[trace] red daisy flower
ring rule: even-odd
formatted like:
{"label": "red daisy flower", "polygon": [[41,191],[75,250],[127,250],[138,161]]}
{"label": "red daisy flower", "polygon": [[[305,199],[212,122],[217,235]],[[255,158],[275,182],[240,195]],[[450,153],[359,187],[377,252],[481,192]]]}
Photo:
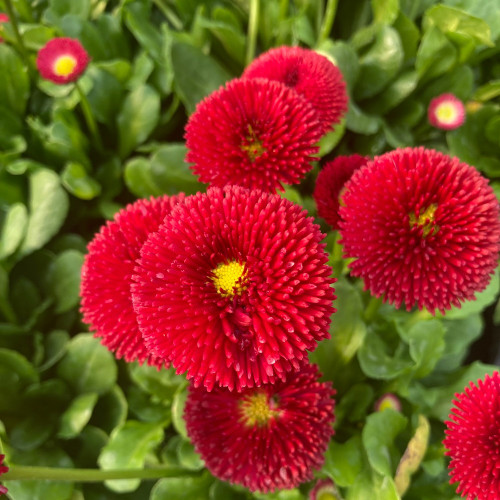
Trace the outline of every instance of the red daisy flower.
{"label": "red daisy flower", "polygon": [[341,500],[341,497],[335,484],[331,479],[327,478],[318,480],[313,488],[309,493],[309,500]]}
{"label": "red daisy flower", "polygon": [[323,218],[333,229],[339,229],[339,216],[338,212],[340,204],[340,198],[345,184],[356,170],[369,161],[369,157],[354,154],[349,156],[340,156],[325,165],[318,175],[313,195],[319,216]]}
{"label": "red daisy flower", "polygon": [[279,196],[229,185],[226,189],[212,188],[205,194],[191,196],[175,209],[156,234],[150,236],[141,251],[141,256],[132,287],[133,300],[140,328],[147,346],[156,356],[169,358],[178,373],[186,372],[196,387],[203,385],[210,391],[216,384],[233,389],[257,386],[284,378],[286,373],[299,368],[299,363],[316,345],[317,341],[327,338],[334,295],[328,256],[320,242],[324,236],[302,208]]}
{"label": "red daisy flower", "polygon": [[443,313],[453,305],[460,307],[461,301],[474,299],[474,293],[486,287],[497,264],[500,236],[499,204],[487,180],[474,168],[442,153],[422,148],[406,148],[379,156],[354,173],[346,185],[343,197],[344,206],[340,207],[340,227],[345,256],[357,259],[350,264],[353,275],[363,278],[366,289],[399,307],[404,301],[408,310],[416,304],[433,312],[437,308]]}
{"label": "red daisy flower", "polygon": [[346,86],[341,72],[329,59],[313,50],[297,47],[290,47],[284,46],[269,50],[257,58],[247,67],[242,76],[244,78],[264,78],[281,82],[305,97],[313,106],[318,116],[322,135],[330,130],[334,124],[339,123],[347,110],[348,97],[346,91]]}
{"label": "red daisy flower", "polygon": [[[3,474],[7,473],[9,469],[7,466],[3,465],[3,460],[5,459],[5,455],[1,454],[0,455],[0,476]],[[4,485],[3,487],[0,483],[0,495],[5,494],[9,491],[7,489]]]}
{"label": "red daisy flower", "polygon": [[500,375],[496,371],[492,376],[486,375],[485,379],[477,381],[477,386],[471,382],[469,387],[465,387],[465,392],[455,394],[454,405],[449,416],[450,420],[445,422],[447,429],[445,430],[446,436],[443,442],[448,451],[444,454],[451,457],[450,468],[450,484],[458,482],[457,492],[469,500],[498,500],[500,496]]}
{"label": "red daisy flower", "polygon": [[271,192],[282,189],[281,184],[297,184],[312,167],[311,162],[319,149],[316,144],[320,137],[316,115],[310,104],[294,91],[279,83],[261,79],[249,80],[233,80],[198,104],[186,127],[187,161],[193,163],[192,169],[202,182],[221,187],[227,184],[234,184],[249,188],[257,188]]}
{"label": "red daisy flower", "polygon": [[183,194],[171,197],[165,196],[148,200],[139,200],[123,209],[115,215],[114,220],[107,223],[89,244],[82,271],[81,292],[81,308],[84,322],[90,325],[90,329],[95,331],[95,337],[101,337],[101,343],[114,353],[118,359],[123,357],[127,361],[137,360],[142,364],[146,359],[148,364],[160,367],[166,362],[164,357],[151,355],[144,345],[133,308],[130,289],[131,279],[136,261],[140,255],[140,249],[150,233],[156,231],[164,219],[176,204],[183,199]]}
{"label": "red daisy flower", "polygon": [[319,374],[316,366],[307,364],[300,371],[289,375],[286,381],[263,385],[257,389],[248,389],[238,394],[219,387],[208,393],[201,388],[190,387],[184,413],[188,434],[198,452],[213,475],[225,481],[244,486],[252,491],[268,492],[273,490],[294,488],[303,482],[312,479],[314,470],[322,466],[326,449],[333,432],[334,391],[329,383],[318,383]]}
{"label": "red daisy flower", "polygon": [[[10,21],[9,17],[8,15],[4,13],[0,13],[0,33],[3,29],[3,28],[2,24]],[[0,39],[0,43],[4,42],[4,40],[1,36]]]}
{"label": "red daisy flower", "polygon": [[465,118],[465,107],[461,100],[451,93],[445,93],[431,100],[428,109],[428,120],[432,126],[445,130],[453,130],[463,125]]}
{"label": "red daisy flower", "polygon": [[76,81],[85,70],[89,61],[89,57],[85,49],[77,39],[61,37],[52,39],[38,52],[36,63],[42,78],[49,80],[57,84],[65,84],[71,82]]}

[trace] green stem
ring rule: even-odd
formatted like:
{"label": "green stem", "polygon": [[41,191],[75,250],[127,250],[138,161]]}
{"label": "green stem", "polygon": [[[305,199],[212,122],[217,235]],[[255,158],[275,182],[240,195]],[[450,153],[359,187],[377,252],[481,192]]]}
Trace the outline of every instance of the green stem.
{"label": "green stem", "polygon": [[175,29],[179,31],[183,29],[183,23],[175,13],[161,0],[153,0],[153,2],[157,7],[162,12],[165,17],[172,25]]}
{"label": "green stem", "polygon": [[198,473],[180,468],[172,467],[163,467],[140,469],[113,469],[109,470],[58,468],[30,466],[13,466],[8,472],[2,475],[2,481],[25,480],[44,480],[61,481],[84,482],[99,482],[107,480],[134,479],[158,479],[166,477],[191,476],[197,475]]}
{"label": "green stem", "polygon": [[6,12],[9,17],[9,21],[12,26],[17,43],[19,51],[24,59],[28,69],[32,72],[36,70],[32,65],[29,55],[19,30],[17,20],[11,0],[6,0],[4,1]]}
{"label": "green stem", "polygon": [[246,65],[250,64],[253,60],[255,56],[257,37],[258,32],[259,16],[259,0],[251,0],[250,6],[249,17],[247,42],[246,61]]}
{"label": "green stem", "polygon": [[98,150],[102,152],[103,148],[102,142],[98,132],[97,124],[92,114],[90,106],[87,97],[83,91],[78,81],[75,82],[75,87],[80,97],[80,102],[83,114],[89,130],[95,143]]}
{"label": "green stem", "polygon": [[370,322],[373,320],[382,304],[382,299],[378,298],[374,296],[371,296],[369,301],[366,307],[365,308],[364,314],[364,318],[366,322]]}
{"label": "green stem", "polygon": [[323,22],[321,27],[319,36],[318,41],[318,45],[329,37],[330,33],[332,29],[335,18],[336,10],[337,10],[338,0],[328,0],[324,17],[323,18]]}

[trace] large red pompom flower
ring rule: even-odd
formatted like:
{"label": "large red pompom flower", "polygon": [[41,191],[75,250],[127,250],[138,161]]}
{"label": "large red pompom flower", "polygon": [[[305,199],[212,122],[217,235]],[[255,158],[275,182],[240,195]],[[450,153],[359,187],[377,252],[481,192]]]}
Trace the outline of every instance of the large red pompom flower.
{"label": "large red pompom flower", "polygon": [[269,50],[261,55],[250,64],[243,73],[242,78],[264,78],[281,82],[305,97],[313,106],[319,118],[322,134],[330,130],[334,124],[340,122],[346,111],[348,100],[345,83],[342,74],[338,68],[324,56],[310,49],[283,46]]}
{"label": "large red pompom flower", "polygon": [[148,200],[139,200],[129,205],[116,214],[114,220],[107,223],[89,244],[82,270],[81,293],[81,308],[84,322],[90,325],[90,329],[95,331],[95,337],[101,337],[101,342],[119,358],[124,357],[127,362],[137,360],[142,364],[146,359],[148,364],[160,367],[166,362],[165,358],[151,355],[144,345],[133,308],[130,287],[135,264],[140,255],[140,250],[150,233],[155,232],[173,207],[183,199],[183,194],[171,197],[165,196]]}
{"label": "large red pompom flower", "polygon": [[500,236],[499,204],[487,180],[474,168],[442,153],[422,148],[408,148],[393,151],[378,157],[354,173],[346,185],[342,199],[345,205],[340,207],[340,227],[345,256],[357,259],[350,264],[353,275],[363,278],[366,289],[399,307],[404,302],[408,310],[415,304],[432,312],[437,308],[442,312],[454,305],[460,307],[461,301],[474,299],[474,293],[486,287],[497,264]]}
{"label": "large red pompom flower", "polygon": [[311,162],[318,151],[317,141],[320,137],[316,115],[310,104],[302,97],[282,84],[262,79],[249,80],[233,80],[198,104],[186,127],[187,161],[193,163],[192,169],[202,182],[221,187],[227,184],[234,184],[249,188],[256,188],[271,192],[282,189],[281,183],[290,184],[299,183],[307,171],[312,168]]}
{"label": "large red pompom flower", "polygon": [[479,380],[476,387],[471,381],[470,387],[466,387],[464,392],[455,395],[454,405],[447,422],[446,437],[443,443],[448,450],[445,454],[451,457],[450,468],[450,483],[458,482],[457,492],[469,500],[498,500],[500,496],[500,375],[496,371],[492,376],[486,375],[485,380]]}
{"label": "large red pompom flower", "polygon": [[[3,474],[7,473],[9,469],[8,467],[3,465],[3,461],[6,455],[0,454],[0,476]],[[7,489],[4,485],[3,487],[0,483],[0,495],[5,494],[9,491]]]}
{"label": "large red pompom flower", "polygon": [[156,234],[151,235],[143,247],[132,290],[134,304],[140,328],[147,346],[156,356],[169,358],[179,374],[187,370],[187,377],[193,380],[196,387],[203,385],[209,390],[218,384],[231,390],[271,383],[284,378],[287,372],[298,369],[308,350],[314,350],[318,340],[327,339],[334,295],[328,257],[321,242],[324,236],[302,208],[276,195],[231,186],[224,189],[212,188],[205,194],[191,196],[175,208]]}
{"label": "large red pompom flower", "polygon": [[328,383],[318,383],[319,374],[315,365],[305,365],[300,372],[290,374],[285,381],[255,389],[248,389],[240,393],[233,392],[218,387],[211,392],[191,387],[186,403],[184,414],[188,434],[198,452],[213,475],[230,483],[242,485],[253,491],[269,492],[278,489],[291,489],[312,478],[314,470],[322,466],[326,449],[333,432],[334,391]]}
{"label": "large red pompom flower", "polygon": [[77,39],[62,37],[49,40],[45,46],[38,52],[36,63],[38,70],[43,78],[58,84],[64,84],[77,80],[85,70],[89,61],[89,57],[85,49]]}
{"label": "large red pompom flower", "polygon": [[339,199],[345,184],[356,170],[369,161],[369,157],[354,154],[349,156],[339,156],[332,161],[325,164],[323,168],[318,175],[313,194],[319,216],[323,218],[333,229],[339,229],[339,216],[338,212],[340,204]]}

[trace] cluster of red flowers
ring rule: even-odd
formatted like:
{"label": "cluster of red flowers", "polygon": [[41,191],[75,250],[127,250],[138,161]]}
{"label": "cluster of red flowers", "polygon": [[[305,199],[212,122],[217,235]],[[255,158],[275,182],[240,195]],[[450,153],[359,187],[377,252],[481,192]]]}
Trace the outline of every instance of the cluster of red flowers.
{"label": "cluster of red flowers", "polygon": [[[337,68],[326,58],[311,50],[281,47],[260,56],[243,74],[201,101],[186,126],[187,159],[200,180],[211,184],[206,193],[138,201],[119,212],[92,240],[84,265],[81,286],[83,319],[116,357],[160,367],[171,365],[191,381],[185,412],[188,434],[210,471],[216,476],[258,492],[293,487],[313,477],[313,471],[320,467],[332,432],[334,392],[329,383],[320,383],[318,370],[307,362],[307,353],[328,336],[334,297],[333,281],[320,230],[301,207],[275,194],[283,185],[301,182],[318,150],[317,140],[340,120],[347,107],[346,87]],[[423,148],[406,148],[371,158],[356,155],[339,157],[325,165],[318,177],[314,195],[319,215],[340,232],[352,275],[362,278],[371,293],[394,305],[444,311],[486,288],[497,262],[500,236],[499,206],[491,187],[475,169],[441,153]],[[39,66],[54,81],[71,81],[82,72],[76,52],[51,52],[48,47],[39,53]],[[388,400],[377,405],[395,406],[397,402]]]}
{"label": "cluster of red flowers", "polygon": [[[307,352],[314,350],[318,342],[328,337],[335,293],[322,233],[302,208],[274,193],[281,183],[297,183],[310,168],[318,139],[339,120],[346,109],[345,85],[337,68],[324,57],[310,50],[279,48],[255,61],[241,79],[234,80],[202,101],[186,126],[188,157],[201,180],[212,183],[206,193],[138,201],[122,209],[91,241],[83,267],[81,287],[83,319],[116,357],[160,367],[171,365],[191,381],[185,412],[189,436],[213,475],[261,492],[293,487],[313,477],[313,471],[320,467],[333,429],[334,391],[329,383],[320,382],[317,368],[308,363]],[[273,56],[279,59],[283,72],[274,73]],[[59,63],[53,62],[48,66],[53,70]]]}

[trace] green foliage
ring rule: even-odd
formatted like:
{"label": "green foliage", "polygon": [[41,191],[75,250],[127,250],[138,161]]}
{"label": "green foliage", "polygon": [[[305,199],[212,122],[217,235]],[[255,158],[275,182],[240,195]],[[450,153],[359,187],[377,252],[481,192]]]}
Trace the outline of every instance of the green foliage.
{"label": "green foliage", "polygon": [[[225,499],[306,500],[313,482],[295,489],[267,494],[253,493],[212,478],[188,438],[184,416],[187,382],[173,370],[117,360],[81,323],[79,308],[80,275],[87,244],[103,223],[134,198],[205,191],[185,162],[184,125],[201,100],[244,70],[249,44],[249,2],[222,0],[123,1],[57,0],[34,2],[13,0],[22,47],[11,24],[4,27],[0,47],[0,370],[0,434],[8,465],[131,469],[164,466],[175,474],[156,481],[112,480],[100,485],[51,481],[5,481],[12,499],[103,500]],[[261,0],[254,55],[283,44],[308,46],[327,56],[343,73],[350,99],[347,116],[320,140],[321,163],[342,154],[378,155],[393,148],[422,145],[446,152],[478,168],[500,196],[500,13],[497,0],[364,0],[338,3],[333,26],[325,25],[325,2],[317,0]],[[336,390],[335,432],[317,476],[333,478],[345,500],[454,499],[454,487],[449,485],[443,447],[443,421],[447,419],[454,394],[498,367],[477,361],[464,366],[471,344],[483,334],[485,310],[499,303],[499,273],[476,299],[435,317],[424,311],[399,311],[372,298],[349,273],[336,233],[330,232],[326,240],[336,282],[336,313],[332,316],[331,338],[320,343],[310,358]],[[57,85],[40,79],[34,65],[37,51],[54,36],[78,37],[91,55],[91,63],[79,82],[81,93],[71,85]],[[460,129],[447,132],[431,128],[425,112],[431,99],[447,91],[468,103],[466,122]],[[311,196],[318,166],[301,185],[287,188],[282,195],[316,214]],[[374,411],[375,400],[387,393],[394,393],[402,403],[402,410]],[[86,117],[85,99],[96,130]],[[187,475],[174,477],[178,469]]]}

